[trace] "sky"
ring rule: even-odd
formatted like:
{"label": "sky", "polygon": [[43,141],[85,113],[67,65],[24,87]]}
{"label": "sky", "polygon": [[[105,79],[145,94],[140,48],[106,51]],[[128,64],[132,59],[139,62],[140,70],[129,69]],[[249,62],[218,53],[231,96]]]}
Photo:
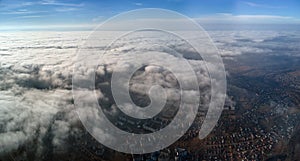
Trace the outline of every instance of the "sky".
{"label": "sky", "polygon": [[296,24],[300,23],[300,0],[240,0],[122,0],[118,1],[106,0],[29,0],[0,0],[0,28],[20,28],[37,26],[41,27],[70,26],[76,27],[81,26],[87,26],[97,24],[111,17],[121,13],[135,9],[146,8],[161,8],[176,11],[192,18],[202,23],[257,23]]}

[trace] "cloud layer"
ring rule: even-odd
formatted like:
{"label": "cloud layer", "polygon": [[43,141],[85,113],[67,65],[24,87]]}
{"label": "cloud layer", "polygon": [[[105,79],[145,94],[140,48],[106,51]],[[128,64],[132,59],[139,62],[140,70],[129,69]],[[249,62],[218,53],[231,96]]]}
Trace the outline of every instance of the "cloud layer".
{"label": "cloud layer", "polygon": [[[41,33],[37,32],[32,32],[17,33],[2,33],[0,37],[0,155],[6,154],[26,145],[31,145],[35,147],[36,158],[42,156],[49,144],[53,145],[53,152],[62,152],[69,136],[81,130],[78,126],[79,119],[75,111],[73,103],[71,89],[73,66],[76,55],[77,46],[86,38],[87,32],[45,32]],[[173,59],[174,58],[181,56],[187,59],[199,77],[198,82],[201,89],[206,92],[201,93],[201,98],[204,105],[209,99],[209,93],[207,88],[210,84],[209,75],[203,65],[203,61],[196,55],[194,50],[184,45],[182,41],[171,39],[164,37],[166,39],[157,40],[151,39],[147,42],[142,38],[139,39],[123,40],[108,49],[110,56],[105,59],[100,60],[100,64],[96,70],[100,89],[98,93],[99,100],[111,102],[109,95],[104,89],[109,85],[109,74],[113,71],[119,55],[136,51],[147,51],[152,50],[169,53]],[[294,32],[262,31],[211,31],[210,34],[219,49],[222,56],[234,58],[234,56],[242,54],[282,54],[298,56],[300,35]],[[131,91],[141,95],[148,94],[148,85],[157,84],[170,89],[166,91],[170,100],[177,100],[176,89],[172,89],[178,85],[173,75],[169,71],[159,67],[151,65],[147,65],[138,72],[132,80]],[[95,44],[88,45],[87,50],[104,50],[106,46],[101,46],[97,45],[97,41],[106,41],[110,42],[109,36],[109,32],[104,32],[102,38],[95,40]],[[114,114],[119,112],[115,105],[110,105],[110,112]],[[87,115],[95,115],[93,108],[89,111],[85,111]],[[151,41],[156,41],[161,45],[149,46]],[[189,82],[189,75],[185,75],[185,80]],[[177,56],[174,50],[182,54]],[[90,72],[85,69],[79,69],[85,72]],[[165,60],[170,60],[170,57],[166,57]],[[101,134],[101,130],[95,129],[97,131]],[[44,140],[50,137],[50,141]],[[161,44],[168,47],[163,48]]]}

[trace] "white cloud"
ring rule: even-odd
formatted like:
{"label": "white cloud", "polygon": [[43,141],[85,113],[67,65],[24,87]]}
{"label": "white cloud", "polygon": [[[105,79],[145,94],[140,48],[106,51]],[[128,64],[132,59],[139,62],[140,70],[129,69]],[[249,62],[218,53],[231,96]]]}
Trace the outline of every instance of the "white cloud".
{"label": "white cloud", "polygon": [[234,15],[230,13],[220,13],[218,14],[212,15],[195,18],[195,20],[201,24],[205,23],[226,24],[230,24],[235,23],[240,24],[238,23],[245,24],[277,24],[296,23],[300,23],[300,20],[296,18],[287,16],[271,15]]}
{"label": "white cloud", "polygon": [[[72,59],[75,56],[76,44],[82,37],[82,33],[74,37],[74,33],[69,33],[70,37],[66,32],[62,38],[60,33],[55,33],[5,33],[0,39],[1,44],[5,43],[7,45],[0,47],[0,51],[4,49],[8,54],[0,56],[0,97],[0,118],[1,126],[0,133],[1,137],[0,142],[0,154],[6,153],[25,145],[38,150],[35,152],[37,157],[41,157],[43,150],[49,148],[44,146],[44,137],[50,133],[54,134],[53,143],[57,151],[63,146],[70,132],[73,131],[69,126],[77,124],[78,118],[71,103],[72,97],[70,89],[71,89]],[[19,38],[18,44],[14,41]],[[38,140],[32,145],[33,140]],[[14,37],[12,40],[6,37]],[[65,46],[60,42],[65,42]],[[49,130],[52,125],[52,130]]]}
{"label": "white cloud", "polygon": [[134,3],[134,5],[138,6],[142,6],[144,4],[140,3]]}
{"label": "white cloud", "polygon": [[93,22],[100,22],[106,19],[105,18],[104,16],[98,16],[92,19]]}
{"label": "white cloud", "polygon": [[[17,148],[35,139],[37,140],[36,146],[38,146],[37,155],[42,155],[44,146],[42,138],[50,132],[54,136],[52,141],[56,151],[61,151],[66,142],[67,136],[71,134],[79,120],[72,104],[72,94],[70,88],[77,47],[85,39],[89,32],[19,32],[13,33],[7,32],[1,34],[0,41],[0,124],[0,153],[5,153]],[[109,86],[105,76],[114,70],[116,64],[119,60],[118,54],[126,54],[136,59],[135,51],[147,51],[154,49],[157,51],[169,53],[161,58],[172,66],[181,55],[176,54],[173,50],[177,50],[179,53],[190,54],[189,62],[194,70],[197,74],[199,87],[204,90],[200,93],[203,98],[203,102],[207,104],[209,100],[209,90],[203,88],[210,86],[209,75],[204,67],[203,61],[194,56],[193,51],[189,46],[185,46],[183,41],[178,41],[171,36],[167,37],[161,36],[158,40],[148,35],[149,40],[145,41],[147,34],[143,37],[139,37],[128,39],[124,38],[116,42],[115,46],[109,48],[107,53],[110,55],[100,60],[100,64],[97,69],[97,73],[102,80],[101,85]],[[261,54],[277,54],[272,52],[278,47],[283,47],[288,50],[284,53],[279,54],[292,54],[297,55],[300,49],[298,44],[300,39],[299,33],[291,31],[284,32],[272,31],[210,31],[211,36],[220,50],[224,57],[230,55],[258,53]],[[148,94],[149,86],[156,84],[164,86],[166,93],[173,101],[179,99],[180,92],[172,87],[177,85],[176,79],[171,73],[152,65],[146,65],[145,70],[136,75],[132,80],[134,84],[131,88],[132,91],[142,94]],[[102,36],[96,38],[90,46],[88,50],[102,51],[106,48],[98,44],[96,41],[111,42],[110,32],[103,32]],[[97,118],[97,109],[92,107],[81,111],[86,115],[86,119],[95,116],[95,125],[102,118]],[[108,100],[105,90],[97,91],[98,99]],[[183,78],[187,83],[192,76],[188,73],[183,73],[187,70],[182,69],[180,74]],[[117,107],[115,105],[111,106],[113,115],[118,113]],[[190,90],[185,90],[187,96],[195,95],[194,91]],[[95,128],[94,131],[98,134],[103,134],[103,130]],[[146,59],[157,59],[160,58],[151,55]],[[89,71],[84,68],[75,72]],[[195,36],[192,32],[188,32],[189,36]],[[103,138],[110,138],[106,134]],[[153,46],[155,42],[159,45]],[[174,65],[182,65],[178,63]]]}
{"label": "white cloud", "polygon": [[242,2],[245,4],[252,7],[266,8],[273,9],[279,9],[288,8],[285,6],[275,6],[262,4],[250,2]]}
{"label": "white cloud", "polygon": [[[219,50],[221,55],[225,57],[230,56],[228,57],[244,54],[273,54],[271,55],[280,54],[290,54],[294,56],[298,55],[293,51],[298,51],[298,45],[296,45],[297,41],[299,38],[297,31],[284,32],[280,32],[276,30],[267,30],[269,31],[261,30],[255,30],[251,31],[247,30],[242,30],[240,31],[209,31],[211,38],[215,41],[215,45],[217,46]],[[284,46],[286,52],[282,53],[278,53],[277,48],[281,48]],[[271,40],[281,39],[282,37],[286,37],[285,40],[279,41],[273,41]],[[291,34],[293,38],[287,38],[291,36]]]}
{"label": "white cloud", "polygon": [[40,18],[44,16],[38,15],[31,15],[29,16],[20,16],[15,18],[18,19],[27,19],[36,18]]}
{"label": "white cloud", "polygon": [[73,7],[62,7],[60,8],[56,8],[55,11],[60,12],[65,12],[76,11],[80,9]]}
{"label": "white cloud", "polygon": [[43,0],[24,2],[13,3],[5,2],[5,0],[0,4],[2,4],[1,9],[8,10],[14,10],[20,8],[22,8],[30,6],[50,5],[54,6],[69,7],[75,7],[80,8],[78,7],[83,7],[86,5],[83,3],[67,3],[55,0]]}
{"label": "white cloud", "polygon": [[30,11],[26,9],[19,9],[21,10],[14,11],[10,11],[0,12],[0,14],[4,14],[15,15],[19,15],[30,14],[34,14],[45,13],[49,11]]}
{"label": "white cloud", "polygon": [[55,30],[72,31],[88,31],[93,30],[96,26],[96,24],[68,24],[70,25],[62,24],[56,24],[54,25],[26,25],[22,26],[10,25],[4,25],[0,26],[0,32],[1,30],[8,31],[18,31],[22,30],[29,31],[44,30],[49,31]]}
{"label": "white cloud", "polygon": [[77,4],[75,3],[65,3],[54,0],[43,0],[41,1],[40,1],[36,4],[47,5],[61,6],[76,7],[80,7],[84,6],[84,3]]}

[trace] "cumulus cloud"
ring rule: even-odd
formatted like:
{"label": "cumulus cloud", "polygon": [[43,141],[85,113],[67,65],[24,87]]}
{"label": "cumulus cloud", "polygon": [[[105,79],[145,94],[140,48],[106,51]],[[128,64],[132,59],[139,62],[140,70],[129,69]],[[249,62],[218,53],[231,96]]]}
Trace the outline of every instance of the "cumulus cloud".
{"label": "cumulus cloud", "polygon": [[[0,47],[0,51],[6,51],[6,55],[0,56],[0,75],[1,79],[0,84],[0,114],[1,120],[0,133],[1,137],[0,142],[0,155],[4,155],[18,149],[23,153],[24,157],[29,157],[31,151],[35,153],[38,159],[52,146],[60,152],[69,134],[77,128],[73,128],[78,122],[78,118],[75,113],[72,103],[71,87],[72,59],[75,54],[77,39],[81,38],[80,33],[76,39],[71,36],[64,35],[65,46],[61,44],[62,38],[60,33],[53,33],[49,34],[39,33],[5,33],[0,42],[8,41],[6,45]],[[51,139],[50,145],[45,137]],[[29,146],[32,150],[28,150]],[[76,45],[71,46],[67,44]]]}
{"label": "cumulus cloud", "polygon": [[[52,144],[54,152],[63,152],[68,136],[80,130],[77,126],[79,119],[75,111],[71,92],[73,67],[76,56],[77,47],[81,41],[86,39],[87,32],[67,32],[31,33],[3,33],[0,38],[0,42],[5,45],[0,45],[0,154],[6,153],[28,144],[36,147],[37,157],[42,155],[47,145]],[[95,38],[92,43],[87,45],[84,51],[95,51],[95,57],[87,58],[84,54],[81,60],[90,59],[89,63],[95,67],[97,95],[96,99],[105,106],[104,110],[113,116],[118,115],[120,111],[111,97],[110,82],[113,72],[121,73],[134,67],[127,60],[143,60],[136,58],[137,54],[152,51],[166,53],[168,54],[158,56],[152,55],[145,56],[144,59],[151,60],[162,60],[165,66],[153,63],[139,63],[140,67],[129,81],[130,91],[135,97],[134,103],[149,102],[149,91],[151,86],[156,85],[162,86],[168,99],[167,104],[174,105],[176,100],[181,99],[179,78],[187,85],[183,92],[187,98],[191,98],[196,95],[193,87],[189,87],[195,73],[200,94],[201,105],[205,106],[209,103],[211,94],[210,90],[211,82],[206,67],[214,68],[209,64],[205,63],[193,48],[184,41],[173,36],[163,36],[153,37],[153,33],[134,38],[126,37],[119,40],[107,48],[98,44],[97,41],[110,42],[109,32],[104,32],[102,37]],[[210,31],[211,36],[223,56],[235,56],[241,54],[280,54],[275,52],[280,48],[285,50],[284,54],[297,55],[299,50],[298,44],[300,36],[292,32],[262,31]],[[76,67],[74,71],[82,74],[82,80],[78,77],[78,83],[85,82],[86,75],[93,77],[94,69],[87,69],[84,65]],[[93,107],[80,111],[85,115],[84,119],[94,118],[95,124],[103,118],[97,118],[97,107]],[[107,139],[110,136],[104,135],[104,131],[98,128],[93,128],[93,131]],[[187,72],[185,64],[179,60],[185,59],[194,73]],[[103,49],[107,49],[107,53],[100,59],[94,59]],[[176,65],[177,76],[170,71]],[[119,62],[123,68],[116,68]],[[187,104],[194,101],[187,99]],[[50,140],[44,140],[47,136]],[[203,46],[207,45],[203,41]],[[186,33],[192,36],[192,33]],[[80,84],[85,88],[84,84]]]}
{"label": "cumulus cloud", "polygon": [[[185,110],[184,115],[178,115],[184,119],[189,119],[196,115],[191,111],[194,107],[200,107],[203,111],[207,110],[210,98],[210,87],[211,83],[207,69],[207,65],[191,45],[177,36],[158,31],[138,31],[124,37],[121,37],[108,47],[106,52],[98,57],[93,55],[89,57],[84,54],[88,51],[96,54],[96,48],[82,49],[83,56],[79,58],[75,70],[76,74],[75,83],[80,95],[82,88],[90,89],[89,83],[93,84],[93,82],[83,80],[94,77],[88,73],[88,67],[96,69],[96,87],[109,99],[108,101],[98,100],[105,110],[114,112],[112,115],[116,114],[120,115],[122,109],[123,114],[129,114],[133,117],[147,119],[149,115],[152,116],[154,109],[148,116],[144,113],[152,104],[155,99],[164,99],[163,95],[167,98],[166,103],[159,115],[165,115],[169,117],[174,117],[182,100],[182,106]],[[101,126],[101,121],[88,120],[94,117],[95,112],[90,112],[90,117],[84,113],[82,117],[85,118],[83,122],[88,126],[93,127]],[[200,38],[201,46],[207,50],[203,52],[212,53],[212,46]],[[104,131],[91,129],[91,131],[96,131],[98,139],[103,140],[108,139]],[[157,85],[162,87],[163,92],[151,96],[151,91],[152,87]],[[111,83],[110,77],[116,78],[116,84]],[[111,87],[116,89],[116,93],[109,92]],[[92,110],[89,108],[82,107],[82,111],[87,111]],[[94,45],[95,42],[93,38],[90,46]],[[190,33],[183,33],[191,36],[195,36]],[[119,95],[121,97],[116,96],[112,97],[113,94]],[[160,105],[161,101],[155,102]],[[78,98],[83,98],[83,96],[78,96]],[[97,59],[98,63],[93,62]],[[88,60],[86,63],[82,60]],[[200,102],[196,100],[201,98]],[[134,106],[140,106],[138,109]],[[101,36],[93,36],[97,38]],[[116,121],[114,118],[110,120]],[[129,87],[128,92],[126,87]],[[217,67],[213,70],[219,69]],[[159,106],[152,106],[157,108]]]}

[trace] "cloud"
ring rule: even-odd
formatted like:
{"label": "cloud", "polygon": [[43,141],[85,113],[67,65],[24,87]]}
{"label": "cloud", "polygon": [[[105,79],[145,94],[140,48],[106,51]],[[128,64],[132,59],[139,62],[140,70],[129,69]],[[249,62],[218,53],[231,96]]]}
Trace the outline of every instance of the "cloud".
{"label": "cloud", "polygon": [[[28,34],[6,33],[5,36],[0,38],[0,42],[3,42],[5,37],[9,37],[13,35],[19,38],[19,43],[9,42],[6,46],[8,49],[8,54],[0,57],[0,97],[0,137],[0,156],[10,153],[13,150],[19,149],[25,159],[29,154],[26,148],[30,148],[36,155],[37,158],[41,158],[45,151],[50,150],[53,143],[54,153],[62,151],[68,138],[74,130],[77,131],[81,129],[77,127],[79,119],[74,110],[72,103],[72,97],[70,89],[72,66],[70,61],[76,48],[62,47],[53,49],[52,45],[57,44],[63,46],[61,43],[62,39],[55,33],[50,34],[40,33],[35,33],[27,38]],[[73,36],[64,36],[63,40],[68,47],[68,44],[74,45],[81,37],[73,38],[74,34],[70,34]],[[59,60],[56,54],[60,54],[63,58]],[[34,42],[37,37],[40,42]],[[52,39],[50,35],[55,35]],[[1,52],[4,46],[2,46],[0,50]],[[61,50],[61,52],[54,51]]]}
{"label": "cloud", "polygon": [[21,10],[13,11],[1,12],[0,14],[16,15],[31,14],[45,13],[49,11],[30,11],[26,9],[19,9]]}
{"label": "cloud", "polygon": [[[32,149],[36,155],[37,161],[49,148],[56,154],[62,152],[67,149],[68,137],[74,135],[80,134],[83,127],[79,127],[80,121],[74,107],[71,89],[72,76],[77,47],[86,37],[90,32],[4,32],[0,38],[0,43],[7,44],[0,46],[0,144],[0,154],[7,154],[13,150],[25,148]],[[107,50],[107,55],[100,59],[99,65],[96,69],[97,79],[96,85],[99,89],[96,94],[100,103],[106,103],[105,111],[113,116],[120,113],[108,91],[110,87],[110,76],[112,72],[121,72],[130,68],[130,63],[122,69],[115,68],[117,63],[125,63],[129,59],[137,60],[138,50],[142,53],[152,50],[166,53],[158,56],[152,55],[145,56],[144,60],[164,60],[166,66],[173,67],[173,66],[186,67],[179,59],[185,58],[197,75],[197,82],[199,86],[202,108],[207,108],[211,94],[209,89],[211,82],[203,60],[196,56],[195,52],[185,41],[179,40],[172,36],[157,35],[152,33],[146,34],[142,36],[120,38],[116,43]],[[239,54],[289,54],[293,56],[299,56],[299,43],[300,37],[299,32],[291,31],[244,31],[209,31],[209,33],[224,57],[229,56],[233,57]],[[152,64],[144,64],[131,80],[130,92],[137,96],[136,102],[142,102],[147,99],[150,87],[154,85],[162,85],[168,98],[167,103],[173,107],[180,98],[180,93],[176,76],[167,68],[158,67]],[[99,41],[110,43],[112,39],[110,31],[102,32],[101,37],[96,37],[86,49],[88,51],[102,51],[107,48],[98,44]],[[81,111],[87,120],[93,118],[96,126],[102,119],[97,115],[98,107],[90,107]],[[177,70],[181,79],[188,85],[193,76],[185,68]],[[111,138],[99,128],[94,128],[94,132],[106,139]],[[196,95],[194,90],[186,89],[185,93],[189,99]],[[93,72],[83,67],[79,67],[75,72]],[[227,103],[234,105],[232,101],[227,99]],[[212,68],[218,68],[210,64],[206,64]],[[187,32],[191,36],[196,36],[191,32]],[[27,155],[23,150],[20,155]],[[285,52],[276,53],[280,49]],[[205,41],[199,41],[206,46]],[[187,102],[192,101],[187,98]],[[186,117],[191,117],[188,113]]]}
{"label": "cloud", "polygon": [[218,14],[207,16],[196,18],[194,19],[201,24],[206,23],[225,24],[236,24],[234,23],[241,24],[277,24],[296,23],[300,23],[300,20],[296,18],[287,16],[269,15],[234,15],[230,13],[220,13]]}
{"label": "cloud", "polygon": [[[246,30],[234,31],[209,31],[210,36],[211,36],[223,57],[230,57],[239,55],[244,54],[253,54],[276,55],[290,55],[297,56],[295,51],[299,50],[297,43],[300,39],[297,33],[297,31],[291,31],[286,33],[282,33],[275,29],[276,30],[267,30],[269,31],[261,30],[256,30],[250,31]],[[293,38],[289,37],[294,34]],[[279,52],[283,50],[286,52]]]}
{"label": "cloud", "polygon": [[84,3],[77,4],[75,3],[64,3],[54,0],[43,0],[41,1],[40,1],[36,4],[47,5],[61,6],[74,7],[83,7],[84,5]]}
{"label": "cloud", "polygon": [[[203,106],[200,108],[207,108],[207,104],[209,103],[209,90],[210,82],[209,75],[206,70],[203,60],[194,54],[196,52],[185,42],[171,35],[165,36],[164,33],[152,31],[148,31],[141,34],[134,34],[127,37],[118,39],[112,46],[108,48],[107,53],[99,59],[95,57],[89,59],[94,60],[99,60],[100,68],[98,66],[100,76],[96,76],[97,83],[96,87],[100,88],[100,91],[109,98],[109,103],[104,103],[104,105],[110,104],[115,104],[111,94],[108,91],[111,84],[109,82],[109,76],[112,72],[115,74],[121,74],[129,70],[134,66],[135,62],[144,63],[145,66],[142,65],[140,70],[133,76],[129,83],[130,85],[130,91],[133,100],[136,105],[145,106],[145,102],[149,102],[149,97],[155,99],[158,94],[153,96],[149,95],[151,87],[157,85],[161,86],[165,92],[161,92],[160,94],[165,93],[167,97],[167,106],[163,108],[179,107],[175,105],[181,101],[180,97],[184,98],[184,103],[188,104],[188,106],[195,106],[193,98],[200,98],[197,94],[198,88],[201,88],[201,97]],[[133,115],[144,116],[131,105],[133,104],[126,100],[120,103],[122,104],[124,110]],[[122,92],[128,84],[123,79],[119,79],[117,84],[111,85],[118,89],[119,95],[128,94],[128,92]],[[79,64],[75,71],[78,71],[78,74],[89,71]],[[78,76],[78,82],[74,82],[82,88],[89,88],[79,78],[82,79]],[[163,61],[162,67],[158,67],[154,65],[146,64],[147,60],[157,63]],[[177,80],[179,79],[183,89],[181,94]],[[154,53],[146,53],[152,50],[165,53],[166,54]],[[189,113],[183,117],[190,117],[195,113]],[[195,88],[194,77],[199,85]],[[92,52],[99,49],[97,48],[88,49]],[[176,76],[172,75],[171,72],[177,72]],[[188,61],[185,64],[182,60],[182,58]],[[108,78],[104,79],[102,75],[107,75]],[[193,72],[188,71],[190,66]],[[92,44],[96,41],[92,38]],[[206,49],[209,49],[209,46],[205,45]],[[83,59],[87,59],[86,56],[83,55]],[[90,66],[95,63],[89,62]],[[96,39],[102,36],[95,36]],[[95,121],[96,125],[100,121]],[[194,72],[198,74],[195,77]],[[164,98],[159,96],[160,100]],[[120,110],[118,110],[119,112],[114,112],[119,114]],[[106,86],[103,84],[109,84]]]}
{"label": "cloud", "polygon": [[52,25],[26,25],[22,26],[10,25],[6,25],[0,26],[0,31],[35,31],[39,30],[48,31],[58,31],[56,30],[63,31],[88,31],[93,30],[96,26],[96,24],[72,24],[68,25],[60,24],[56,24]]}
{"label": "cloud", "polygon": [[142,6],[144,4],[140,3],[134,3],[134,5],[138,6]]}
{"label": "cloud", "polygon": [[36,18],[40,18],[44,16],[38,15],[30,15],[28,16],[21,16],[14,18],[17,19],[27,19]]}
{"label": "cloud", "polygon": [[245,4],[252,7],[266,8],[273,9],[283,9],[288,7],[285,6],[275,6],[262,4],[250,2],[242,2]]}
{"label": "cloud", "polygon": [[52,132],[54,136],[53,137],[52,143],[55,147],[57,151],[64,152],[66,152],[64,145],[69,144],[66,141],[69,136],[70,130],[70,124],[67,122],[59,120],[55,120],[52,126]]}
{"label": "cloud", "polygon": [[56,8],[55,11],[60,12],[67,12],[80,10],[78,8],[70,7],[63,7],[61,8]]}
{"label": "cloud", "polygon": [[[0,141],[1,145],[0,149],[0,153],[6,152],[10,152],[12,150],[17,149],[20,144],[24,144],[26,139],[26,137],[24,133],[22,132],[9,132],[5,134],[0,134]],[[19,144],[16,144],[17,143]]]}
{"label": "cloud", "polygon": [[[0,92],[1,97],[6,99],[0,99],[1,107],[0,111],[2,127],[1,132],[1,137],[0,142],[2,149],[0,149],[0,154],[2,154],[18,148],[27,144],[30,144],[34,139],[41,140],[34,145],[31,144],[32,148],[37,146],[40,149],[48,149],[48,145],[44,146],[43,138],[47,136],[49,133],[53,133],[56,137],[61,138],[65,138],[65,133],[60,132],[55,129],[56,124],[55,124],[58,111],[63,111],[72,113],[73,107],[67,104],[66,99],[70,99],[69,94],[64,91],[59,90],[55,91],[46,91],[30,90],[18,89],[23,90],[23,94],[17,96],[12,92]],[[53,130],[46,130],[53,126]],[[59,145],[62,146],[63,144]]]}
{"label": "cloud", "polygon": [[46,6],[55,6],[68,7],[72,7],[79,8],[85,6],[85,4],[83,3],[65,3],[60,1],[52,0],[40,0],[36,1],[28,1],[30,2],[19,1],[14,3],[10,3],[9,1],[1,3],[2,5],[3,3],[3,7],[0,8],[3,10],[15,10],[21,8],[21,9],[26,7],[39,6],[43,5]]}
{"label": "cloud", "polygon": [[21,3],[21,6],[30,6],[36,4],[33,2],[25,2]]}
{"label": "cloud", "polygon": [[105,17],[103,16],[98,16],[94,18],[91,20],[94,22],[99,22],[105,20]]}

